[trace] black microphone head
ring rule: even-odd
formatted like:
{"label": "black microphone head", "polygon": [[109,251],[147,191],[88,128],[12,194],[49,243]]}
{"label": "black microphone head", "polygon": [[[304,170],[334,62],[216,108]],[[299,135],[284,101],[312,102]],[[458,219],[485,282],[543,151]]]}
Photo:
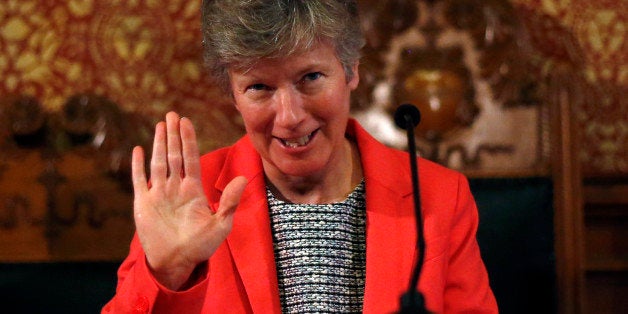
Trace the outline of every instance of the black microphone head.
{"label": "black microphone head", "polygon": [[395,123],[399,128],[406,129],[408,127],[406,119],[410,120],[412,124],[412,127],[416,127],[420,123],[421,117],[420,111],[413,105],[409,104],[402,104],[395,110],[394,117]]}

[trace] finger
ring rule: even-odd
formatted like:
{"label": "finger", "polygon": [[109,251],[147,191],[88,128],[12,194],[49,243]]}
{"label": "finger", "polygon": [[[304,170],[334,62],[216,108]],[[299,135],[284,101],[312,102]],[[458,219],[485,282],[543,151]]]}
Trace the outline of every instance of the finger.
{"label": "finger", "polygon": [[226,186],[220,199],[220,204],[218,210],[215,214],[225,217],[233,214],[236,208],[240,201],[240,199],[248,182],[246,178],[242,176],[239,176],[235,178]]}
{"label": "finger", "polygon": [[168,168],[170,178],[180,178],[181,174],[182,165],[181,144],[181,140],[179,126],[180,119],[178,115],[174,112],[169,112],[166,116],[167,145]]}
{"label": "finger", "polygon": [[143,147],[137,146],[133,148],[132,159],[132,180],[134,192],[135,196],[138,197],[145,193],[148,189],[144,164],[145,161]]}
{"label": "finger", "polygon": [[155,128],[155,134],[154,138],[152,156],[150,166],[150,170],[151,186],[156,187],[163,186],[167,176],[166,148],[165,131],[165,126],[164,122],[158,122]]}
{"label": "finger", "polygon": [[186,177],[192,177],[190,178],[200,179],[200,168],[199,151],[196,138],[194,127],[191,121],[185,117],[180,120],[181,138],[182,143],[183,163],[183,171]]}

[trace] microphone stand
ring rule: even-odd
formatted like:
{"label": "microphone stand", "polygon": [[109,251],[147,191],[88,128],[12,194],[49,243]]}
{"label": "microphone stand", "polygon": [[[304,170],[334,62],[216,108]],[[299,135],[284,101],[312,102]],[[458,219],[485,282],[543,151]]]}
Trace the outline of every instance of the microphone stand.
{"label": "microphone stand", "polygon": [[430,313],[425,306],[425,301],[422,293],[418,291],[417,287],[423,263],[425,252],[425,241],[423,235],[423,229],[420,199],[418,174],[418,170],[414,132],[414,128],[419,124],[421,116],[417,108],[409,104],[402,104],[395,113],[395,121],[398,127],[405,129],[407,131],[408,149],[412,180],[415,215],[416,220],[417,242],[416,246],[419,254],[411,279],[409,289],[401,296],[401,307],[398,313],[402,314],[417,313],[425,314]]}

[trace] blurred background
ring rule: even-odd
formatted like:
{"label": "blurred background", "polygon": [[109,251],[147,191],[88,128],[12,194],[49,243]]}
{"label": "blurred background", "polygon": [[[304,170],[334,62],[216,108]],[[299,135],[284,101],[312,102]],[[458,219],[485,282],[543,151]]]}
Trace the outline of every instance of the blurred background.
{"label": "blurred background", "polygon": [[[391,147],[405,148],[405,135],[395,128],[391,114],[401,103],[412,103],[421,109],[423,119],[416,131],[418,154],[467,174],[480,211],[478,238],[501,313],[627,313],[628,307],[628,109],[626,103],[628,76],[627,1],[601,0],[359,0],[367,41],[360,67],[360,85],[352,100],[352,114],[376,137]],[[134,231],[130,182],[130,151],[137,144],[149,149],[154,125],[170,109],[190,118],[196,124],[203,153],[232,143],[245,132],[230,99],[209,83],[203,67],[200,26],[200,0],[153,1],[37,0],[2,0],[0,7],[0,300],[6,313],[96,313],[115,293],[116,269],[126,254]]]}

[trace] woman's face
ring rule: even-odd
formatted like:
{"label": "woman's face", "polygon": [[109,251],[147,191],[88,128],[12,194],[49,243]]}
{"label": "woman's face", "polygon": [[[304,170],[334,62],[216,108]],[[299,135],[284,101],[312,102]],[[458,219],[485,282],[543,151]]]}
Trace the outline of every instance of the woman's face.
{"label": "woman's face", "polygon": [[262,157],[266,173],[304,177],[322,175],[329,171],[334,171],[333,167],[342,163],[339,159],[346,158],[345,128],[349,117],[350,94],[357,86],[359,80],[356,62],[353,69],[354,77],[347,81],[343,67],[336,55],[334,48],[327,43],[320,43],[307,52],[280,59],[263,59],[248,70],[229,70],[231,86],[236,106],[242,116],[246,130],[255,147]]}

